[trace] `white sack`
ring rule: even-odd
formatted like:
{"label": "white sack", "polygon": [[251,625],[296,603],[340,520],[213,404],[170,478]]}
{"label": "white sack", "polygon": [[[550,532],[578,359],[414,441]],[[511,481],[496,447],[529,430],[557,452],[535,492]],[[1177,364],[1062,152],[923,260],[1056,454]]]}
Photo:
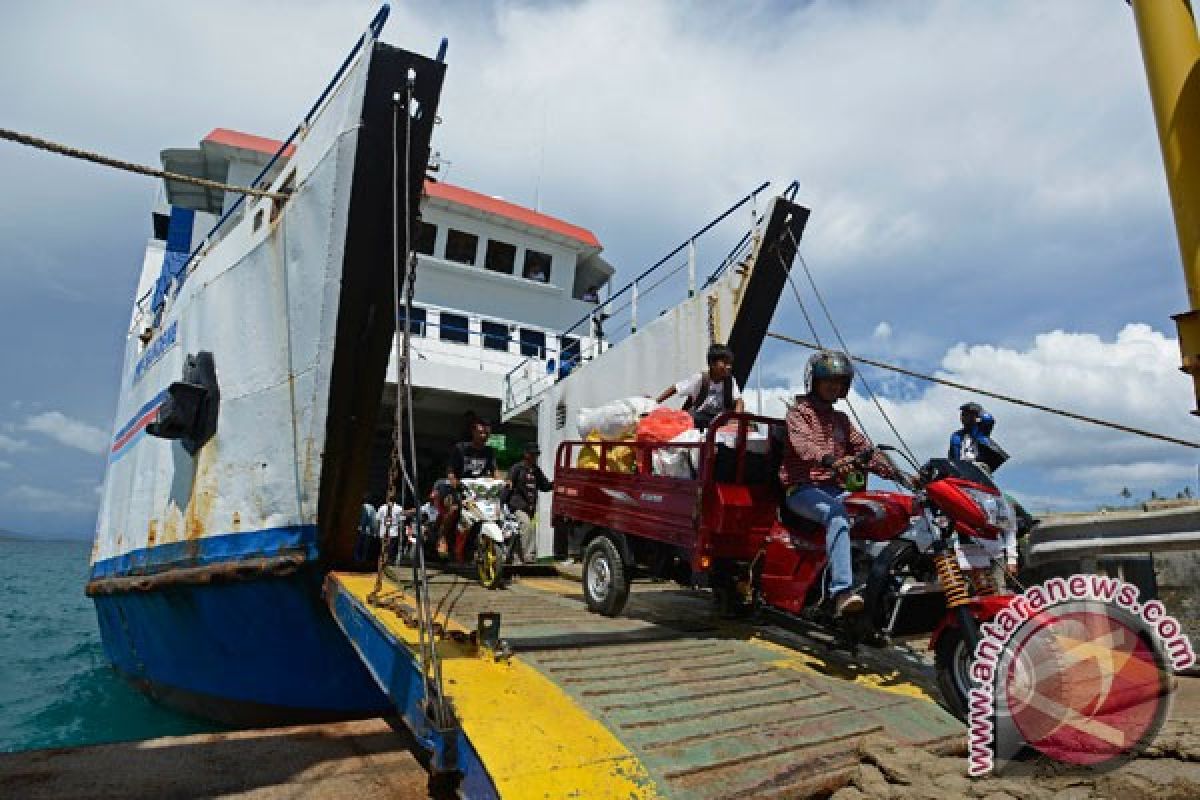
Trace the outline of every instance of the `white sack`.
{"label": "white sack", "polygon": [[[694,448],[674,448],[660,447],[654,449],[652,457],[654,474],[665,476],[689,479],[695,477]],[[684,432],[675,437],[670,441],[681,443],[698,443],[703,441],[704,434],[697,430],[693,429]]]}
{"label": "white sack", "polygon": [[640,418],[655,408],[654,400],[643,397],[632,397],[606,404],[596,408],[582,408],[577,415],[577,429],[581,434],[595,430],[605,439],[619,439],[636,433],[637,425]]}

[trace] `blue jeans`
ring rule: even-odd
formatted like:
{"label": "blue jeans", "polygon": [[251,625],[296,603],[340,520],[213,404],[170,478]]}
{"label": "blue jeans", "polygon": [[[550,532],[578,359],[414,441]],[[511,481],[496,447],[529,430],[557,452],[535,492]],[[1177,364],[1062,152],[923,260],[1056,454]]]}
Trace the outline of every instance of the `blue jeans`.
{"label": "blue jeans", "polygon": [[826,550],[831,572],[830,595],[834,597],[838,593],[851,587],[853,578],[848,516],[841,498],[846,494],[840,487],[830,484],[807,484],[795,489],[787,498],[787,506],[794,514],[816,523],[824,525],[826,529]]}
{"label": "blue jeans", "polygon": [[353,556],[353,560],[357,563],[367,562],[370,551],[370,543],[371,537],[359,530],[356,541]]}

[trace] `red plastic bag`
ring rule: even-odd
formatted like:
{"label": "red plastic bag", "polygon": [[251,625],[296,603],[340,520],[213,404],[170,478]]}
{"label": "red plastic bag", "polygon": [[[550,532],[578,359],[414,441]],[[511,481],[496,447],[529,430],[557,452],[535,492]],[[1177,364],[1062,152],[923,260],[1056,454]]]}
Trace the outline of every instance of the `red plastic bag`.
{"label": "red plastic bag", "polygon": [[660,406],[649,413],[638,422],[637,437],[640,441],[669,442],[677,436],[694,428],[692,416],[687,412]]}

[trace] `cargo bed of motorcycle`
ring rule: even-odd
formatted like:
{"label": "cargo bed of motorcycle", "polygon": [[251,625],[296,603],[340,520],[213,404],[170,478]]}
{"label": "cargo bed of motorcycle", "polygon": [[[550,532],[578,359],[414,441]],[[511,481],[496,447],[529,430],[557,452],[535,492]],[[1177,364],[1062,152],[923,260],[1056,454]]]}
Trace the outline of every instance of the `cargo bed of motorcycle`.
{"label": "cargo bed of motorcycle", "polygon": [[[714,615],[711,595],[666,584],[638,584],[622,617],[609,618],[587,612],[578,583],[558,577],[523,577],[504,590],[490,591],[459,575],[434,573],[429,591],[450,636],[440,642],[446,690],[462,728],[457,757],[473,793],[509,797],[555,796],[666,797],[792,796],[839,785],[858,761],[858,745],[867,737],[879,736],[934,749],[951,749],[962,743],[962,726],[935,702],[929,665],[902,651],[875,651],[851,660],[781,626],[723,620]],[[411,704],[412,681],[400,677],[416,673],[417,631],[397,613],[367,602],[375,576],[332,573],[325,594],[336,619],[379,682],[401,708]],[[514,655],[497,660],[467,639],[484,612],[500,614],[500,636]],[[412,604],[412,590],[402,569],[384,584],[382,595],[397,610]]]}

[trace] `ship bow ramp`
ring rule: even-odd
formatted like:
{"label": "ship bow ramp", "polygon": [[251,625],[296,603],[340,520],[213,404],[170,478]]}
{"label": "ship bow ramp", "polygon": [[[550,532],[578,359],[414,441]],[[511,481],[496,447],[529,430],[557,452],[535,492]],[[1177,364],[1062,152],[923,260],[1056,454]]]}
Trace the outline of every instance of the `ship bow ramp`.
{"label": "ship bow ramp", "polygon": [[[576,583],[558,578],[527,578],[503,591],[489,591],[450,573],[432,576],[429,598],[443,613],[444,638],[438,643],[446,692],[460,727],[447,742],[422,714],[418,629],[406,621],[415,618],[415,596],[410,582],[388,580],[373,603],[374,576],[331,573],[325,595],[338,622],[379,683],[430,749],[455,751],[464,797],[540,798],[544,797],[699,798],[798,796],[830,791],[845,783],[859,763],[859,747],[872,736],[946,752],[962,746],[962,725],[930,699],[932,679],[924,668],[867,659],[868,667],[813,650],[813,643],[782,630],[717,619],[704,593],[658,585],[636,591],[625,618],[607,618],[587,612]],[[480,613],[500,615],[500,649],[476,647]]]}

